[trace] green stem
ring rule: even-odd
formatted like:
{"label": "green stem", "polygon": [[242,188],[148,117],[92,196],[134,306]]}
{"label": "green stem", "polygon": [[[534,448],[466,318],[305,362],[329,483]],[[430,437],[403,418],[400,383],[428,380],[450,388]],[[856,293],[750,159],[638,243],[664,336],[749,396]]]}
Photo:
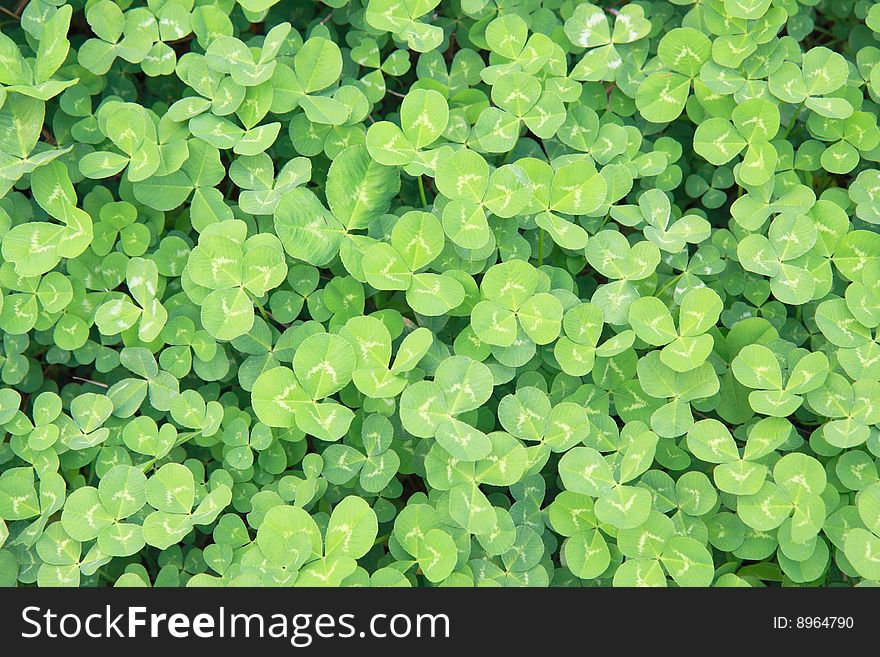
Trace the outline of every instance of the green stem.
{"label": "green stem", "polygon": [[659,298],[668,288],[680,279],[681,273],[669,279],[659,290],[658,290],[654,296]]}
{"label": "green stem", "polygon": [[822,28],[814,25],[812,32],[814,32],[826,35],[832,37],[836,39],[838,37],[828,30]]}
{"label": "green stem", "polygon": [[101,569],[98,569],[95,574],[97,575],[99,579],[102,578],[109,583],[113,584],[115,581]]}
{"label": "green stem", "polygon": [[783,140],[788,138],[794,127],[797,119],[804,105],[805,100],[800,103],[796,109],[788,126],[782,138]]}
{"label": "green stem", "polygon": [[544,230],[541,228],[539,228],[538,243],[538,258],[539,266],[542,266],[544,261]]}
{"label": "green stem", "polygon": [[287,329],[287,326],[281,322],[277,320],[270,314],[266,311],[264,307],[261,303],[257,298],[252,298],[258,310],[263,318],[267,322],[272,322],[283,329]]}
{"label": "green stem", "polygon": [[267,312],[261,303],[257,298],[253,298],[253,300],[260,313],[264,320],[269,321],[271,320]]}
{"label": "green stem", "polygon": [[420,174],[418,177],[418,185],[420,197],[423,206],[427,206],[428,204],[427,200],[424,185],[423,178]]}
{"label": "green stem", "polygon": [[[180,446],[196,435],[200,435],[201,431],[192,431],[179,434],[177,439],[176,439],[174,447]],[[159,457],[155,457],[140,465],[142,472],[146,472],[155,464]]]}
{"label": "green stem", "polygon": [[141,471],[145,473],[154,465],[157,459],[158,458],[153,458],[141,465]]}

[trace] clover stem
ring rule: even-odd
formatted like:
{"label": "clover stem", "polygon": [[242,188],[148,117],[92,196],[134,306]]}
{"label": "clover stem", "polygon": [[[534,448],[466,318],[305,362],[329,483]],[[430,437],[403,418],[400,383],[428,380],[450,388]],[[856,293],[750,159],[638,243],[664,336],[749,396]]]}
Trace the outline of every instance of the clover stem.
{"label": "clover stem", "polygon": [[179,434],[177,439],[175,443],[175,447],[181,445],[186,442],[191,438],[197,435],[201,435],[201,431],[190,431]]}
{"label": "clover stem", "polygon": [[662,294],[681,277],[681,273],[669,279],[669,280],[660,288],[654,296],[658,297]]}
{"label": "clover stem", "polygon": [[101,569],[98,569],[95,574],[100,578],[102,578],[106,581],[111,584],[115,583],[115,580],[114,580]]}
{"label": "clover stem", "polygon": [[157,459],[153,458],[142,464],[141,465],[141,471],[145,473],[154,465]]}
{"label": "clover stem", "polygon": [[74,380],[76,380],[93,385],[106,389],[110,387],[105,383],[100,382],[92,380],[87,378],[75,376],[70,377]]}
{"label": "clover stem", "polygon": [[267,312],[264,307],[258,299],[254,298],[254,302],[264,320],[268,322],[273,322],[284,329],[289,328],[284,324],[275,319],[272,315]]}
{"label": "clover stem", "polygon": [[254,298],[254,302],[260,313],[264,319],[264,320],[269,321],[269,317],[267,312],[261,303],[258,299]]}
{"label": "clover stem", "polygon": [[814,25],[813,30],[815,32],[836,38],[838,37],[828,30],[822,28],[818,26]]}
{"label": "clover stem", "polygon": [[[179,434],[175,442],[174,447],[180,446],[196,435],[200,435],[202,431],[191,431]],[[159,457],[155,457],[140,465],[140,467],[142,472],[146,472],[155,464]]]}
{"label": "clover stem", "polygon": [[538,258],[539,266],[543,266],[544,256],[544,230],[541,228],[538,235]]}
{"label": "clover stem", "polygon": [[786,140],[792,131],[798,117],[805,103],[805,100],[800,103],[796,109],[788,126],[782,138]]}
{"label": "clover stem", "polygon": [[8,9],[2,6],[0,6],[0,13],[3,13],[13,18],[17,21],[20,20],[19,16]]}
{"label": "clover stem", "polygon": [[424,187],[423,176],[419,174],[418,179],[418,187],[421,201],[423,206],[427,206],[428,204]]}

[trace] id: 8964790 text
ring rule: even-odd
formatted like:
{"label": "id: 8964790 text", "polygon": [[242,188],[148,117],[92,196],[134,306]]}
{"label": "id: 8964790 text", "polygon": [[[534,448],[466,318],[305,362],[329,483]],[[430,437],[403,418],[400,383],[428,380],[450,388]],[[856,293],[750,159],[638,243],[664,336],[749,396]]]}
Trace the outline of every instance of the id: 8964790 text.
{"label": "id: 8964790 text", "polygon": [[795,617],[775,616],[773,619],[773,629],[789,629],[852,629],[854,626],[854,619],[850,616],[799,616]]}

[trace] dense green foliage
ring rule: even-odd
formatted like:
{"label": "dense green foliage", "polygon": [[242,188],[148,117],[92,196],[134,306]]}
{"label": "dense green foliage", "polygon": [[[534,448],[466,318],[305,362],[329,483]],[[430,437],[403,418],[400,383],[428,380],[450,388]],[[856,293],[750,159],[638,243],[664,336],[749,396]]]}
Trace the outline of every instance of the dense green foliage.
{"label": "dense green foliage", "polygon": [[837,585],[880,582],[880,128],[880,5],[863,0],[690,0],[595,4],[570,0],[25,0],[0,9],[0,584],[55,586],[373,585],[686,586]]}

